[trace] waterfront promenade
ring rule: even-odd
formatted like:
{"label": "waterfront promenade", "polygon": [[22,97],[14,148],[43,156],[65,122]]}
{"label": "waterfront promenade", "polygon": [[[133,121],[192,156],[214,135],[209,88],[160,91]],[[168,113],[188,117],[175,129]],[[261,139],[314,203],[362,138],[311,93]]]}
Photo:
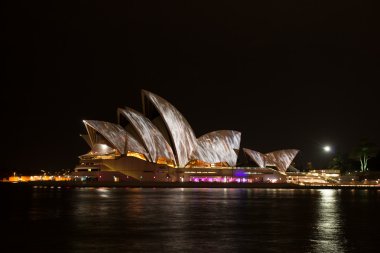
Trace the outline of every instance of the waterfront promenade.
{"label": "waterfront promenade", "polygon": [[15,185],[28,187],[43,188],[47,187],[56,188],[81,187],[124,187],[139,188],[137,187],[146,188],[257,188],[280,189],[373,189],[380,190],[380,184],[376,185],[370,184],[306,184],[284,183],[239,183],[195,182],[90,182],[68,181],[35,181],[31,182],[22,182],[16,183],[4,182],[0,182],[0,185],[7,186]]}

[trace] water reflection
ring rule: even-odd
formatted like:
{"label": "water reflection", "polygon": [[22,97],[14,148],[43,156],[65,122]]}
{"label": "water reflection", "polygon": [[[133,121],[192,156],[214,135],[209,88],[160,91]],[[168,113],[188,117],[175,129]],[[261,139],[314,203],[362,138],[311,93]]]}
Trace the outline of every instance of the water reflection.
{"label": "water reflection", "polygon": [[104,198],[108,198],[109,196],[110,189],[109,188],[101,187],[99,188],[96,189],[96,190],[99,194],[100,197]]}
{"label": "water reflection", "polygon": [[[28,245],[28,250],[19,250],[19,252],[64,252],[234,252],[323,252],[374,251],[375,245],[380,235],[376,228],[380,226],[380,221],[375,218],[380,208],[380,191],[299,190],[275,189],[199,189],[180,188],[176,189],[106,188],[77,188],[67,189],[33,188],[29,191],[13,193],[12,198],[6,199],[1,208],[5,222],[1,223],[3,230],[7,232],[3,240],[9,243],[1,245]],[[6,248],[0,252],[17,251]]]}
{"label": "water reflection", "polygon": [[344,250],[345,239],[342,235],[342,222],[340,206],[339,200],[340,201],[339,190],[331,189],[318,190],[320,195],[319,200],[317,211],[317,217],[315,229],[314,236],[311,240],[313,243],[313,252],[343,252]]}

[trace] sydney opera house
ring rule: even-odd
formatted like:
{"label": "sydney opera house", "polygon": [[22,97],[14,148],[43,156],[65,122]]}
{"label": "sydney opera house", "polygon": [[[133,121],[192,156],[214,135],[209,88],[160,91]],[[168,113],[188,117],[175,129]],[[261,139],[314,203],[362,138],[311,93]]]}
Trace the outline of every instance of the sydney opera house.
{"label": "sydney opera house", "polygon": [[241,133],[234,130],[221,130],[213,131],[198,137],[194,133],[190,125],[182,114],[170,103],[163,98],[148,91],[142,90],[143,113],[139,112],[131,108],[118,108],[117,113],[117,123],[94,120],[83,120],[87,133],[81,135],[90,147],[90,152],[80,156],[80,163],[73,174],[77,178],[91,178],[95,180],[106,180],[125,181],[129,180],[182,182],[186,181],[201,182],[245,182],[282,181],[286,179],[286,172],[298,152],[294,149],[281,150],[263,154],[253,150],[240,147]]}

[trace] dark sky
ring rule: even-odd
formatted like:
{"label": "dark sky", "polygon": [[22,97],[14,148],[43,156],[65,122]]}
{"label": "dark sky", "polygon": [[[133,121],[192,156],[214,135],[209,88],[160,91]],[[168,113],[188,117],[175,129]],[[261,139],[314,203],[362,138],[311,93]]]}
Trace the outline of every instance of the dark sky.
{"label": "dark sky", "polygon": [[375,88],[380,82],[380,43],[378,10],[371,1],[344,0],[200,1],[93,1],[6,1],[2,7],[4,22],[2,35],[4,58],[1,91],[2,141],[3,150],[0,165],[1,170],[29,170],[74,168],[79,156],[89,150],[78,134],[85,132],[81,119],[92,119],[116,122],[116,107],[128,106],[141,110],[140,89],[147,89],[167,99],[182,112],[198,136],[217,129],[234,129],[242,132],[242,146],[263,152],[286,148],[297,148],[301,151],[295,161],[301,164],[311,160],[316,166],[321,166],[328,160],[321,150],[323,144],[331,144],[337,153],[349,151],[363,136],[379,144],[379,94]]}

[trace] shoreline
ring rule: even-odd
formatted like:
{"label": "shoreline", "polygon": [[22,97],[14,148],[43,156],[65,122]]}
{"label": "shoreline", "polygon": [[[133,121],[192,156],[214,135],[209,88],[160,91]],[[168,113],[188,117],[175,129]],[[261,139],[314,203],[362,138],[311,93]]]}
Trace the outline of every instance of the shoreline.
{"label": "shoreline", "polygon": [[249,188],[272,189],[363,189],[380,190],[380,185],[306,185],[302,185],[290,183],[218,183],[214,182],[212,183],[178,182],[81,182],[49,181],[36,181],[32,182],[19,182],[15,183],[9,182],[0,182],[0,186],[14,186],[35,187],[43,188],[47,187],[52,188],[98,188],[102,187],[113,188]]}

